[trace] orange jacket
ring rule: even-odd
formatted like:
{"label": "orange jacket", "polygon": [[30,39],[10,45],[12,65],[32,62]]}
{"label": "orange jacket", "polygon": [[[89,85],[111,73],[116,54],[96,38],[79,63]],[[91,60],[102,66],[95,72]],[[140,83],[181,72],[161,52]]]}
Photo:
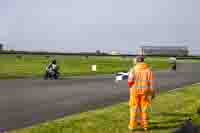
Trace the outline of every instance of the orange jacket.
{"label": "orange jacket", "polygon": [[138,63],[129,73],[128,81],[128,85],[131,87],[130,90],[132,94],[137,94],[135,95],[139,94],[152,95],[153,92],[154,94],[154,75],[149,66],[145,63]]}

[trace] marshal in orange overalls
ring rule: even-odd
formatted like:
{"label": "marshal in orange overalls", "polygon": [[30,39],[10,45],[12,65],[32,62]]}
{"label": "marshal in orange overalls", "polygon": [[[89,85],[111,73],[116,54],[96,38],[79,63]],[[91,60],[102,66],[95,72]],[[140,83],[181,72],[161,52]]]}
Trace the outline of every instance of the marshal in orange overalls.
{"label": "marshal in orange overalls", "polygon": [[150,103],[151,105],[151,99],[154,94],[155,94],[153,86],[154,86],[154,77],[153,73],[150,68],[146,63],[140,62],[141,63],[137,63],[136,65],[129,73],[128,83],[130,87],[130,98],[129,102],[130,110],[130,118],[129,129],[133,129],[137,127],[138,121],[138,112],[140,115],[140,121],[141,127],[147,130],[148,126],[148,111],[147,113]]}

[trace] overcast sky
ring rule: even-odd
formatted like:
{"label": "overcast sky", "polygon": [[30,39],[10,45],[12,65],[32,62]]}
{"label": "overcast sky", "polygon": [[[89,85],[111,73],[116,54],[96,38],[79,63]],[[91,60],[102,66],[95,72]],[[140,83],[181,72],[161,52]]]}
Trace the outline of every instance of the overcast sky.
{"label": "overcast sky", "polygon": [[200,48],[200,14],[200,1],[198,0],[0,0],[0,41],[6,45],[6,48],[22,50],[42,50],[67,52],[94,51],[98,49],[106,51],[135,52],[138,47],[143,44],[158,45],[189,45],[196,54]]}

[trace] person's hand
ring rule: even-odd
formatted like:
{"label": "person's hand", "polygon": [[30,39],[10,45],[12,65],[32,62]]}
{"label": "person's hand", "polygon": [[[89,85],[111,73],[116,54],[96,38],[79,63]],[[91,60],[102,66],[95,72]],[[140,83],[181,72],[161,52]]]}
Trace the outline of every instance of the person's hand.
{"label": "person's hand", "polygon": [[152,96],[151,95],[151,100],[155,99],[156,96],[154,92]]}

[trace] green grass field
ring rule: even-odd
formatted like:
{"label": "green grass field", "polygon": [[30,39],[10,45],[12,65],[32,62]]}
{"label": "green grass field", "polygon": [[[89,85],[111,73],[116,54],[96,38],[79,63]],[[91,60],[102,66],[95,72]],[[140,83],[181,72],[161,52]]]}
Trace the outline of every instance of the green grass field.
{"label": "green grass field", "polygon": [[[105,108],[74,115],[53,121],[48,122],[30,127],[9,132],[10,133],[127,133],[131,132],[128,129],[129,112],[128,103],[122,103],[120,104]],[[192,85],[176,91],[168,93],[164,93],[156,97],[153,103],[152,108],[152,112],[150,112],[150,131],[153,133],[170,133],[182,124],[190,117],[193,119],[194,124],[200,124],[200,114],[197,113],[197,109],[200,108],[200,102],[199,98],[200,92],[200,84],[195,84],[197,85]],[[138,129],[137,131],[138,133],[142,130]]]}
{"label": "green grass field", "polygon": [[[62,77],[66,76],[79,75],[84,75],[105,74],[109,74],[120,71],[128,71],[132,64],[132,58],[114,57],[100,57],[90,56],[87,58],[84,56],[56,56],[34,55],[0,55],[0,79],[15,78],[36,77],[40,77],[44,74],[44,70],[47,64],[53,59],[57,59],[57,61],[60,67],[61,74]],[[147,58],[146,62],[153,66],[151,67],[156,70],[160,69],[164,69],[169,68],[169,64],[167,60],[167,58],[152,58]],[[94,64],[98,65],[97,66],[97,72],[91,72],[91,65],[93,65]]]}

